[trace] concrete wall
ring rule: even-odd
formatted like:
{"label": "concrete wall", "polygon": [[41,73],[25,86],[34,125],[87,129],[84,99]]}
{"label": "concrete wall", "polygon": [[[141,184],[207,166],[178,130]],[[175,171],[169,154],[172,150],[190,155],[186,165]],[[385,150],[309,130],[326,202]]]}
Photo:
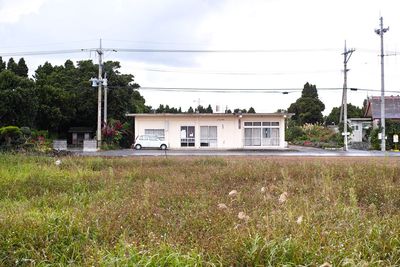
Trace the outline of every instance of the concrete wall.
{"label": "concrete wall", "polygon": [[279,133],[280,135],[279,146],[263,147],[250,147],[255,149],[260,148],[285,148],[285,139],[284,141],[285,132],[284,117],[279,117],[255,116],[239,118],[239,116],[232,115],[230,116],[225,115],[217,116],[165,116],[162,115],[158,116],[139,116],[135,117],[135,134],[136,136],[145,134],[145,129],[164,129],[165,135],[165,140],[169,148],[181,148],[181,126],[195,126],[195,148],[208,148],[206,147],[200,147],[200,126],[217,126],[217,149],[227,149],[244,148],[244,122],[249,121],[258,121],[279,122]]}

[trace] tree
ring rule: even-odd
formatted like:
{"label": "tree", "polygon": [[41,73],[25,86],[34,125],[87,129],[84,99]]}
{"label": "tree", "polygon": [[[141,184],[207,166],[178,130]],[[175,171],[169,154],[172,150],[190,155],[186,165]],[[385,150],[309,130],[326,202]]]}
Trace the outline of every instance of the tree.
{"label": "tree", "polygon": [[201,105],[198,105],[196,109],[197,112],[200,113],[206,113],[206,109]]}
{"label": "tree", "polygon": [[20,60],[18,62],[15,72],[18,76],[22,77],[26,77],[27,79],[28,75],[28,68],[24,59],[25,58],[20,58]]}
{"label": "tree", "polygon": [[165,105],[160,104],[158,108],[156,109],[156,113],[165,113],[166,112],[164,106]]}
{"label": "tree", "polygon": [[252,107],[250,107],[248,111],[248,113],[256,113],[255,109]]}
{"label": "tree", "polygon": [[242,109],[236,108],[235,110],[234,108],[234,113],[247,113],[247,110],[246,109]]}
{"label": "tree", "polygon": [[[326,118],[325,124],[329,125],[333,124],[337,125],[339,124],[340,110],[342,108],[338,107],[334,107],[330,113]],[[351,104],[352,103],[348,103],[347,106],[347,110],[348,118],[358,118],[363,116],[363,110],[360,108]]]}
{"label": "tree", "polygon": [[194,113],[194,111],[192,107],[190,106],[187,112],[188,113]]}
{"label": "tree", "polygon": [[[97,120],[97,90],[91,86],[89,79],[98,75],[98,66],[90,60],[79,61],[76,66],[71,60],[67,60],[64,65],[58,66],[53,66],[47,62],[42,66],[39,66],[35,73],[37,92],[43,98],[43,102],[39,104],[41,113],[36,124],[49,130],[64,133],[72,126],[85,126],[95,128]],[[108,94],[108,118],[112,118],[124,122],[128,119],[125,116],[126,113],[140,113],[149,112],[150,108],[145,105],[145,100],[136,89],[140,86],[134,82],[134,76],[130,74],[121,74],[119,71],[120,66],[119,62],[106,61],[103,69],[107,76],[109,89]],[[42,95],[47,93],[47,97]],[[51,122],[46,123],[47,119]]]}
{"label": "tree", "polygon": [[205,113],[213,113],[213,110],[210,104],[209,104],[205,111]]}
{"label": "tree", "polygon": [[3,72],[1,71],[6,70],[6,62],[3,61],[1,55],[0,57],[0,72]]}
{"label": "tree", "polygon": [[8,70],[0,72],[0,126],[5,126],[12,125],[21,127],[22,126],[27,126],[32,127],[34,124],[37,112],[38,103],[38,99],[35,92],[34,82],[28,79],[17,76],[16,74]]}
{"label": "tree", "polygon": [[319,100],[317,90],[315,85],[310,84],[307,82],[304,86],[301,98],[297,99],[295,103],[292,103],[288,109],[288,113],[294,113],[294,116],[292,118],[298,125],[302,125],[306,123],[323,123],[323,117],[322,112],[325,108],[325,106],[321,100]]}
{"label": "tree", "polygon": [[17,72],[18,66],[15,62],[13,58],[11,57],[7,63],[7,70],[8,70],[16,74]]}

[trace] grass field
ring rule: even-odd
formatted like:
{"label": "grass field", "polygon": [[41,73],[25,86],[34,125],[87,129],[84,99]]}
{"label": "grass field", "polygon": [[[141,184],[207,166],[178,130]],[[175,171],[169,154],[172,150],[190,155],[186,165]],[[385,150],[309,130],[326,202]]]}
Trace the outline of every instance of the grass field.
{"label": "grass field", "polygon": [[328,158],[324,159],[290,158],[122,158],[90,158],[74,157],[61,159],[61,164],[57,166],[54,158],[0,155],[0,266],[44,266],[48,265],[103,266],[194,266],[232,265],[239,266],[299,266],[319,266],[325,263],[337,266],[400,266],[400,161],[393,159]]}

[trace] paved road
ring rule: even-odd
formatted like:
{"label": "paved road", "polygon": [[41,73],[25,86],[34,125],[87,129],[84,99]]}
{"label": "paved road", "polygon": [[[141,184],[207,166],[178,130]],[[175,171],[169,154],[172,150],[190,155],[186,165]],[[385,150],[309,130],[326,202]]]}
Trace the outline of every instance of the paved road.
{"label": "paved road", "polygon": [[393,157],[400,157],[400,152],[363,151],[359,150],[339,151],[341,150],[336,151],[313,148],[295,146],[291,146],[287,149],[281,150],[206,150],[182,149],[178,150],[174,149],[170,149],[165,151],[159,150],[150,150],[144,149],[140,150],[126,149],[105,151],[91,152],[75,151],[76,154],[86,156],[100,156],[121,157],[144,156],[219,156],[298,156],[321,157],[386,157],[384,156]]}

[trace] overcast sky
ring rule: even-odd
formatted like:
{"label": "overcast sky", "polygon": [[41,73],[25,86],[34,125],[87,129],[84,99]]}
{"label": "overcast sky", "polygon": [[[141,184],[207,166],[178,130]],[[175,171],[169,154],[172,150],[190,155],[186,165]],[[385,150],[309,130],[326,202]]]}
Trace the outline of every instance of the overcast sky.
{"label": "overcast sky", "polygon": [[[92,48],[97,47],[102,37],[104,47],[113,48],[211,49],[273,50],[268,53],[131,53],[122,52],[107,53],[105,60],[117,60],[121,62],[122,72],[134,74],[136,82],[146,87],[265,88],[302,88],[306,82],[316,84],[318,88],[341,88],[343,84],[343,49],[345,39],[349,48],[356,49],[348,64],[348,87],[380,90],[380,60],[378,56],[380,47],[379,36],[374,33],[374,29],[379,27],[379,16],[383,15],[385,27],[389,25],[390,29],[385,35],[385,50],[391,54],[400,48],[400,24],[398,0],[246,0],[116,0],[112,1],[98,0],[0,0],[0,54],[24,51],[47,51],[65,49]],[[168,104],[185,110],[190,106],[211,104],[231,108],[248,108],[252,106],[259,112],[274,112],[278,109],[285,109],[300,96],[300,92],[287,94],[217,93],[164,92],[142,91],[148,105]],[[87,52],[75,54],[24,56],[32,74],[38,65],[48,61],[54,64],[62,64],[67,60],[97,59],[94,53]],[[386,56],[385,60],[386,90],[400,91],[400,56]],[[319,96],[326,106],[325,115],[334,107],[340,105],[341,91],[319,90]],[[380,92],[350,91],[348,98],[351,103],[360,106],[367,95],[380,95]]]}

